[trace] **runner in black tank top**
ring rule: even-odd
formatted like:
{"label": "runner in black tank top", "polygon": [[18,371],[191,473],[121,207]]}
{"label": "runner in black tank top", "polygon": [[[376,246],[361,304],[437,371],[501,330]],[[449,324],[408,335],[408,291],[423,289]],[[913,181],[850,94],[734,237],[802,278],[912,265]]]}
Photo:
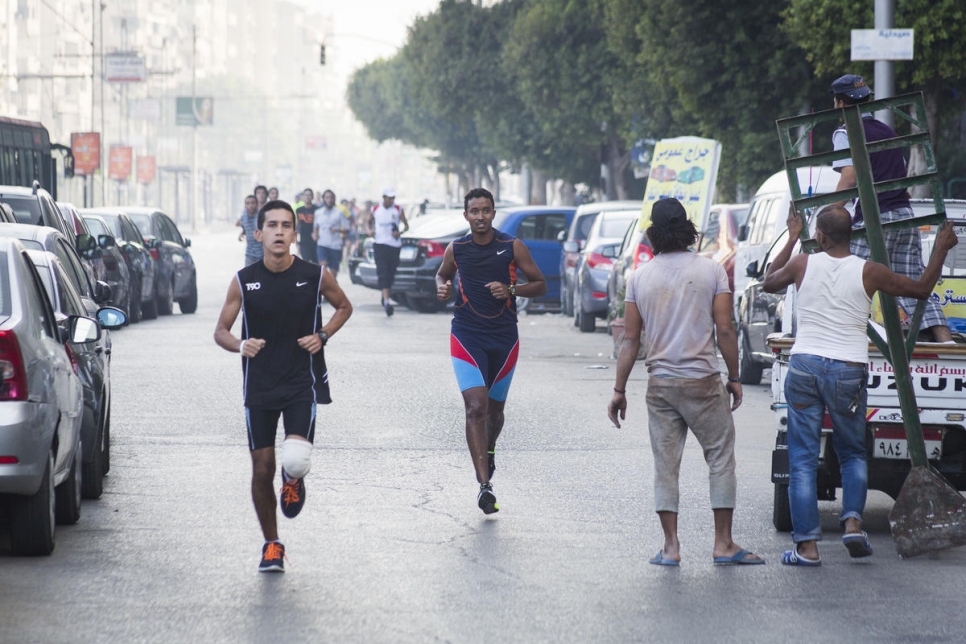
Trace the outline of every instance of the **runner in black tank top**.
{"label": "runner in black tank top", "polygon": [[[452,292],[452,280],[458,273],[460,280],[460,297],[455,311],[450,342],[452,362],[464,400],[467,440],[480,488],[476,502],[485,514],[490,514],[499,510],[490,480],[495,470],[495,444],[503,426],[505,403],[514,372],[519,348],[515,296],[538,297],[547,292],[544,278],[525,245],[517,239],[492,227],[495,214],[493,195],[488,191],[478,187],[466,194],[464,201],[464,217],[470,225],[471,233],[451,243],[445,251],[443,262],[436,276],[438,300],[448,301]],[[527,278],[527,284],[516,285],[518,270]]]}
{"label": "runner in black tank top", "polygon": [[[351,315],[352,306],[330,272],[291,255],[290,249],[296,235],[296,216],[290,205],[282,201],[269,201],[259,213],[256,237],[264,247],[264,259],[239,271],[232,282],[215,330],[215,341],[225,350],[242,353],[243,385],[249,441],[253,466],[252,497],[265,540],[259,570],[265,572],[284,571],[284,547],[278,540],[273,484],[275,469],[275,438],[279,416],[283,419],[285,435],[280,454],[283,484],[279,502],[284,515],[291,518],[297,515],[303,506],[306,494],[304,477],[308,473],[314,432],[316,403],[330,403],[326,368],[322,349],[331,335],[337,332]],[[323,324],[320,307],[323,296],[336,310],[331,318]],[[233,336],[231,331],[240,311],[243,315],[241,338]]]}

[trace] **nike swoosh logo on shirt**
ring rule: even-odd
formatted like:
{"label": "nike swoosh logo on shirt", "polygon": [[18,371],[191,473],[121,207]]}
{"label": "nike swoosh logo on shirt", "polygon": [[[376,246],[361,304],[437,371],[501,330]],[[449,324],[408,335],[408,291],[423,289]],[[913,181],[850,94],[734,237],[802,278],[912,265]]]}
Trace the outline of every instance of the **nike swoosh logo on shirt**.
{"label": "nike swoosh logo on shirt", "polygon": [[499,252],[498,250],[496,254],[499,255],[504,254],[502,253],[506,252],[506,249],[500,251]]}
{"label": "nike swoosh logo on shirt", "polygon": [[296,287],[301,287],[307,284],[309,282],[305,281],[307,282],[296,282]]}

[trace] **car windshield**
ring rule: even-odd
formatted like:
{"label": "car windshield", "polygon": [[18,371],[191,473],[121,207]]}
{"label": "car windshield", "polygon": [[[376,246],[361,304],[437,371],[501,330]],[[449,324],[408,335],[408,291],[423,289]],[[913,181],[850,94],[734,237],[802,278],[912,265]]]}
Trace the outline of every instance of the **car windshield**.
{"label": "car windshield", "polygon": [[629,223],[640,216],[640,211],[615,212],[604,213],[600,228],[597,236],[607,238],[623,238],[627,230]]}
{"label": "car windshield", "polygon": [[39,250],[43,251],[45,249],[42,243],[36,240],[32,239],[21,239],[20,240],[24,247],[28,250]]}
{"label": "car windshield", "polygon": [[112,237],[113,236],[118,239],[123,239],[123,236],[121,234],[121,228],[120,219],[118,215],[103,214],[105,215],[100,215],[105,221],[108,225],[112,227],[113,231]]}
{"label": "car windshield", "polygon": [[155,236],[153,232],[152,233],[151,219],[150,215],[144,214],[129,214],[129,217],[137,227],[142,236],[147,237]]}
{"label": "car windshield", "polygon": [[26,224],[39,225],[41,221],[42,216],[38,199],[31,197],[21,197],[8,195],[3,197],[3,201],[11,207],[18,222]]}

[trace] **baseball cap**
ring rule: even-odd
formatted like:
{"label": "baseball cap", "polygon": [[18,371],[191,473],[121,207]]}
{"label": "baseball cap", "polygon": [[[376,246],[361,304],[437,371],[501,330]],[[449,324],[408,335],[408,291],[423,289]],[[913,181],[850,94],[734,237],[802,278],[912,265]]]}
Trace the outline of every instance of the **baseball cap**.
{"label": "baseball cap", "polygon": [[687,213],[683,205],[675,197],[659,199],[653,204],[650,217],[651,225],[662,227],[666,227],[675,221],[687,221]]}
{"label": "baseball cap", "polygon": [[391,187],[385,187],[382,192],[382,196],[387,197],[395,198],[396,194],[393,188]]}
{"label": "baseball cap", "polygon": [[863,77],[851,74],[847,74],[833,81],[830,91],[831,94],[843,94],[853,99],[860,99],[868,96],[872,93]]}

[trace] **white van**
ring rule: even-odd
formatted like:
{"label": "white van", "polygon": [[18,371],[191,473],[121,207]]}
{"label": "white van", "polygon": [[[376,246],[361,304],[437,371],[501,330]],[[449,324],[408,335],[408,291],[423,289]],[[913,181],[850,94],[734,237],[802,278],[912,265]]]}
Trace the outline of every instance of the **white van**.
{"label": "white van", "polygon": [[[736,309],[740,298],[750,280],[747,274],[747,267],[752,262],[760,262],[773,242],[786,227],[786,222],[791,200],[791,195],[786,172],[781,171],[768,178],[758,190],[751,202],[747,220],[739,232],[739,242],[737,247],[734,274],[734,297]],[[799,188],[803,196],[823,194],[835,191],[840,175],[829,166],[812,166],[798,169]]]}

